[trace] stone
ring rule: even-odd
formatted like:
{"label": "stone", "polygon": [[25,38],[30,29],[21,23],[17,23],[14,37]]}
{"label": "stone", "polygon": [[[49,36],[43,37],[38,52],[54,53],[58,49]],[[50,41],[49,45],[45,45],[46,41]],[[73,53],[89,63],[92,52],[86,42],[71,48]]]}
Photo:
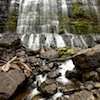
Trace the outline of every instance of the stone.
{"label": "stone", "polygon": [[68,85],[63,86],[59,86],[59,90],[65,95],[70,95],[76,92],[81,90],[80,87],[81,84],[77,82],[75,83],[76,82],[72,82],[70,83],[66,84]]}
{"label": "stone", "polygon": [[0,40],[0,47],[10,48],[14,49],[20,47],[21,42],[19,36],[19,35],[12,33],[8,34],[6,34],[1,37]]}
{"label": "stone", "polygon": [[29,56],[27,60],[29,60],[27,61],[33,64],[37,62],[39,60],[34,56]]}
{"label": "stone", "polygon": [[46,52],[45,52],[40,55],[41,58],[48,59],[55,59],[59,57],[58,52],[55,50],[51,50]]}
{"label": "stone", "polygon": [[50,72],[50,68],[49,67],[45,65],[45,66],[36,67],[37,72],[42,73]]}
{"label": "stone", "polygon": [[61,76],[61,72],[60,74],[58,70],[55,70],[48,73],[48,78],[53,79],[57,78],[57,77]]}
{"label": "stone", "polygon": [[86,90],[82,90],[82,91],[74,93],[75,94],[70,95],[68,100],[96,100],[92,93]]}
{"label": "stone", "polygon": [[44,95],[49,96],[55,94],[57,92],[57,88],[58,86],[55,80],[51,79],[48,79],[39,86],[41,87],[38,87],[38,90],[42,92]]}
{"label": "stone", "polygon": [[19,56],[24,56],[25,55],[25,51],[19,51],[21,52],[17,52],[16,55]]}
{"label": "stone", "polygon": [[12,69],[7,72],[0,72],[0,100],[5,100],[9,98],[11,96],[13,95],[11,94],[15,94],[14,93],[18,87],[18,86],[22,84],[22,81],[23,83],[25,79],[26,79],[24,74],[20,69],[20,71],[16,69]]}
{"label": "stone", "polygon": [[95,71],[91,71],[89,72],[83,73],[82,75],[82,79],[83,83],[85,81],[91,80],[95,81],[99,81],[100,78],[99,77],[98,73]]}
{"label": "stone", "polygon": [[100,88],[100,82],[95,82],[94,87],[96,88]]}
{"label": "stone", "polygon": [[100,67],[100,55],[99,57],[100,53],[100,45],[99,44],[91,48],[83,50],[79,52],[75,55],[74,56],[72,59],[74,64],[75,64],[76,67],[79,73],[88,72],[89,71],[97,68]]}
{"label": "stone", "polygon": [[67,70],[65,74],[66,77],[71,80],[81,80],[81,75],[79,74],[75,71],[71,71]]}
{"label": "stone", "polygon": [[0,33],[4,32],[6,28],[6,23],[9,13],[8,15],[9,9],[10,0],[0,0]]}

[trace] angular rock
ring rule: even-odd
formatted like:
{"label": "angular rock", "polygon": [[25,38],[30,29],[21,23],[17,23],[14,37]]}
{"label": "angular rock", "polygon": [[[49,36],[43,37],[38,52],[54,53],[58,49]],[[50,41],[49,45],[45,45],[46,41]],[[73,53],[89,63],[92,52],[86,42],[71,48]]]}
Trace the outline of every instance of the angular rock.
{"label": "angular rock", "polygon": [[99,81],[100,79],[98,73],[95,71],[92,71],[84,73],[82,75],[82,79],[83,83],[85,81],[91,80],[95,81]]}
{"label": "angular rock", "polygon": [[0,100],[5,100],[9,98],[15,91],[19,85],[21,85],[24,80],[25,80],[25,76],[23,72],[20,70],[20,71],[16,69],[12,69],[7,72],[0,72]]}
{"label": "angular rock", "polygon": [[100,82],[95,82],[94,87],[96,88],[100,88]]}
{"label": "angular rock", "polygon": [[19,36],[18,35],[13,33],[14,34],[9,33],[11,34],[6,34],[0,38],[0,47],[10,48],[9,47],[15,48],[16,46],[16,48],[20,46],[20,41],[21,43]]}
{"label": "angular rock", "polygon": [[16,55],[19,56],[24,56],[25,55],[25,51],[19,51],[21,52],[17,52]]}
{"label": "angular rock", "polygon": [[38,59],[34,56],[29,56],[27,60],[29,60],[27,61],[33,64],[36,63]]}
{"label": "angular rock", "polygon": [[86,90],[82,90],[84,91],[73,93],[75,94],[70,95],[68,100],[96,100],[92,93]]}
{"label": "angular rock", "polygon": [[61,72],[60,74],[58,70],[55,70],[48,73],[48,78],[53,79],[57,78],[57,77],[61,76]]}
{"label": "angular rock", "polygon": [[41,54],[41,58],[48,59],[55,59],[59,57],[58,52],[55,50],[51,50],[46,52],[45,52]]}
{"label": "angular rock", "polygon": [[55,94],[57,92],[57,88],[58,86],[55,80],[51,79],[47,79],[46,81],[42,83],[40,87],[37,89],[40,91],[45,95],[48,96]]}
{"label": "angular rock", "polygon": [[79,72],[79,73],[83,73],[84,71],[89,72],[87,71],[95,69],[99,67],[100,67],[100,45],[97,45],[92,48],[87,49],[79,52],[72,58],[73,62],[74,63],[76,67]]}

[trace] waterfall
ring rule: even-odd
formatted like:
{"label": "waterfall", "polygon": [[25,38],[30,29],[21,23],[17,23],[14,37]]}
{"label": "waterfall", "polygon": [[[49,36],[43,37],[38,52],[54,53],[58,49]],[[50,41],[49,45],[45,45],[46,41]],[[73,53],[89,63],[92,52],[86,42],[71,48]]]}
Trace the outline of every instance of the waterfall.
{"label": "waterfall", "polygon": [[[72,26],[67,23],[65,17],[68,18],[72,12],[74,3],[79,2],[82,4],[80,7],[81,8],[87,13],[88,13],[92,16],[95,15],[99,24],[100,18],[100,13],[99,9],[100,9],[98,2],[98,0],[12,0],[11,3],[11,7],[10,7],[12,10],[15,3],[19,4],[19,16],[17,26],[17,33],[22,36],[21,39],[25,46],[26,46],[29,48],[34,50],[41,47],[41,46],[52,47],[63,47],[67,45],[72,47],[76,46],[86,48],[88,47],[88,43],[85,42],[85,40],[88,41],[82,36],[77,36],[73,34],[68,33],[76,30],[74,26],[72,24]],[[59,33],[61,29],[62,29],[65,31],[65,35],[59,35]],[[66,39],[65,38],[65,37],[69,39],[68,40]],[[93,38],[93,36],[90,37]],[[62,26],[63,28],[61,28]],[[67,30],[68,29],[70,30]]]}

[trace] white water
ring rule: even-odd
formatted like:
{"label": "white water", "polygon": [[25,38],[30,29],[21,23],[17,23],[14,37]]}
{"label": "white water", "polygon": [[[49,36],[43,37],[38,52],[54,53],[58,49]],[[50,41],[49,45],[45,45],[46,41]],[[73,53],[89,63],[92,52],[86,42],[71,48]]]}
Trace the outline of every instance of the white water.
{"label": "white water", "polygon": [[[52,47],[50,46],[57,47],[65,47],[67,43],[64,40],[62,36],[58,35],[58,34],[60,30],[59,28],[61,24],[60,21],[60,17],[62,16],[67,18],[72,11],[71,12],[72,7],[72,3],[79,1],[77,0],[11,0],[11,4],[10,11],[12,11],[14,6],[14,4],[19,2],[19,15],[17,27],[17,33],[22,35],[22,39],[21,39],[23,42],[27,40],[27,39],[26,35],[23,35],[28,33],[30,35],[28,39],[29,39],[25,45],[26,46],[31,49],[33,50],[37,50],[42,47],[40,46],[42,45],[48,47]],[[99,7],[97,5],[98,0],[78,0],[84,4],[82,7],[85,12],[90,11],[91,13],[89,14],[94,14],[96,16],[98,21],[100,20],[100,14]],[[85,45],[83,47],[87,48],[88,46],[88,44],[86,44],[83,37],[79,37],[81,43],[74,42],[75,40],[76,42],[78,38],[76,39],[75,35],[72,35],[72,38],[69,40],[71,45],[69,46],[74,47],[75,45],[75,43],[77,43],[76,46],[80,44],[81,44]],[[44,34],[46,39],[45,38],[43,44],[42,41],[39,39],[41,38],[41,34]],[[68,27],[67,22],[65,26],[69,28],[70,31],[69,25]],[[66,36],[67,34],[67,28],[65,28]],[[34,35],[31,35],[32,34]]]}
{"label": "white water", "polygon": [[55,40],[56,40],[56,44],[57,48],[63,47],[67,46],[66,45],[63,39],[60,35],[56,34],[54,34]]}
{"label": "white water", "polygon": [[32,100],[33,97],[41,93],[36,89],[38,88],[36,88],[31,91],[31,92],[27,97],[27,98],[24,99],[26,100]]}
{"label": "white water", "polygon": [[38,34],[37,33],[33,43],[32,44],[32,48],[30,49],[34,50],[38,50],[40,47],[40,35]]}
{"label": "white water", "polygon": [[65,84],[72,82],[70,80],[66,78],[65,74],[67,70],[68,70],[72,71],[75,67],[75,66],[72,61],[73,60],[68,60],[60,66],[58,67],[60,68],[59,71],[61,74],[61,76],[57,78],[57,81],[63,84],[63,85],[67,85]]}
{"label": "white water", "polygon": [[53,42],[54,41],[53,36],[52,34],[45,34],[46,38],[46,40],[44,44],[46,47],[50,47]]}

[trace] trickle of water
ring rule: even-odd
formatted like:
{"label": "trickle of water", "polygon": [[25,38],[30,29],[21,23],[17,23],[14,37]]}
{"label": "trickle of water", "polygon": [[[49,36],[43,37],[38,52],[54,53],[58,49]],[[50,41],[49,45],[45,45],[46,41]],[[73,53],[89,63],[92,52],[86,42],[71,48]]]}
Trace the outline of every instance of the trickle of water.
{"label": "trickle of water", "polygon": [[67,46],[66,45],[63,39],[60,35],[56,34],[54,34],[55,39],[57,48],[63,47]]}

